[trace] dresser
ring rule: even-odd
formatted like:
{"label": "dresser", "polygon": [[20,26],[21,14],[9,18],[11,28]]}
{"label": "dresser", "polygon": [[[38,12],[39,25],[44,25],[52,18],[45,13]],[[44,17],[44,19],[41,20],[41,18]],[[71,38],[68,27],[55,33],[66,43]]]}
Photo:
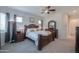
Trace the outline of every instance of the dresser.
{"label": "dresser", "polygon": [[16,34],[16,42],[20,42],[24,40],[24,33],[20,31],[17,31]]}
{"label": "dresser", "polygon": [[53,32],[54,32],[54,37],[57,38],[58,38],[58,30],[57,29],[49,28],[45,30],[47,30]]}

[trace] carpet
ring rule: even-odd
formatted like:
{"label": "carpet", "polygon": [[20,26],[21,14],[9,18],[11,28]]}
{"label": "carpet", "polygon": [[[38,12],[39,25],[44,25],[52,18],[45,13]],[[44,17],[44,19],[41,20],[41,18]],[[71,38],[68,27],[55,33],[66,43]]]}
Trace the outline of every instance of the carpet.
{"label": "carpet", "polygon": [[15,43],[7,43],[5,46],[4,45],[0,51],[0,53],[74,53],[75,51],[75,40],[72,40],[68,39],[70,40],[66,39],[55,39],[55,41],[53,41],[44,47],[41,51],[37,50],[37,48],[33,42],[27,39],[21,42]]}

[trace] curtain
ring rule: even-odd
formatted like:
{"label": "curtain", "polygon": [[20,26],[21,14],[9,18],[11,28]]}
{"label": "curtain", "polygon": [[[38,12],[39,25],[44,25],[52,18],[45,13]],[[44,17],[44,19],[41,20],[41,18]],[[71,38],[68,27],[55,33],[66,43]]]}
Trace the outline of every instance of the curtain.
{"label": "curtain", "polygon": [[16,15],[14,15],[14,21],[13,26],[12,37],[12,43],[16,42]]}
{"label": "curtain", "polygon": [[9,23],[10,19],[10,14],[8,13],[6,13],[6,29],[5,38],[5,42],[9,42],[10,40],[10,21]]}

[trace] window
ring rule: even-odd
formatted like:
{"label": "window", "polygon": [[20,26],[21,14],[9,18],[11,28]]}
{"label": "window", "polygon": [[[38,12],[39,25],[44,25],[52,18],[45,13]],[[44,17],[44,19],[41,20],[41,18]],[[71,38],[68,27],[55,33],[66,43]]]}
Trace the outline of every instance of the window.
{"label": "window", "polygon": [[16,20],[16,22],[21,23],[22,23],[22,17],[18,17],[17,15]]}
{"label": "window", "polygon": [[6,27],[5,24],[6,26],[6,14],[4,13],[0,13],[0,29],[1,31],[5,31]]}

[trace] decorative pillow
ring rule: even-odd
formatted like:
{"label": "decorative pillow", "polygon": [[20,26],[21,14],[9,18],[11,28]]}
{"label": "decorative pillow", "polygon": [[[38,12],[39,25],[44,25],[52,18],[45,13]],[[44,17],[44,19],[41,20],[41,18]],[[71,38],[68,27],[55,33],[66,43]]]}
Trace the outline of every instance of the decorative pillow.
{"label": "decorative pillow", "polygon": [[36,31],[32,29],[32,30],[29,31],[34,32]]}

